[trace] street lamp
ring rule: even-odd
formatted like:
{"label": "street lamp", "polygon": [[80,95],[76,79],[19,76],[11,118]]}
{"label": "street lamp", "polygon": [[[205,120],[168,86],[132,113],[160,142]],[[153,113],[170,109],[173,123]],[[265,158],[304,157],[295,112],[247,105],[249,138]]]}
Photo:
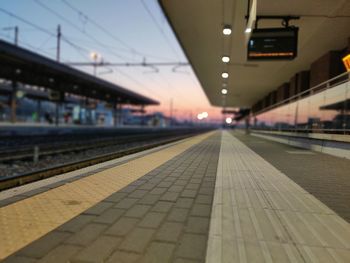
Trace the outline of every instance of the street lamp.
{"label": "street lamp", "polygon": [[94,67],[93,75],[96,76],[96,72],[97,62],[100,57],[101,59],[101,55],[94,51],[90,53],[90,57],[94,62],[93,69]]}
{"label": "street lamp", "polygon": [[208,116],[209,116],[207,112],[201,112],[203,113],[199,113],[197,116],[197,119],[200,120],[202,120],[208,118]]}

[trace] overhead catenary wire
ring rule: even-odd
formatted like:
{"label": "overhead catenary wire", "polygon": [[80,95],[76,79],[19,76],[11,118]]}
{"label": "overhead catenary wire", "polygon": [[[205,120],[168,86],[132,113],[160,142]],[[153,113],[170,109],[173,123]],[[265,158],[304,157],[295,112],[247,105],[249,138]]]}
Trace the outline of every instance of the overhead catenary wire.
{"label": "overhead catenary wire", "polygon": [[62,34],[61,37],[62,41],[63,40],[74,49],[75,49],[80,56],[87,61],[89,61],[89,57],[88,59],[87,55],[90,51],[87,49],[77,45],[72,42],[66,38],[64,34]]}
{"label": "overhead catenary wire", "polygon": [[128,74],[119,69],[117,69],[117,73],[118,71],[119,73],[132,81],[145,89],[152,94],[156,95],[156,97],[161,98],[164,100],[164,97],[158,93],[148,87],[143,83],[134,78]]}
{"label": "overhead catenary wire", "polygon": [[124,59],[123,60],[127,59],[127,58],[115,52],[110,50],[110,48],[96,38],[90,34],[83,30],[71,21],[59,13],[49,7],[38,0],[34,0],[35,2],[36,3],[44,9],[61,19],[69,25],[86,36],[92,40],[97,44],[104,48],[107,48],[111,54],[112,54],[120,59]]}
{"label": "overhead catenary wire", "polygon": [[[21,36],[20,41],[20,43],[34,50],[40,50],[41,53],[47,55],[48,57],[52,57],[54,54],[47,51],[43,49],[41,48],[43,47],[37,47],[31,44],[24,40],[23,41],[23,36]],[[11,40],[14,38],[10,36],[2,33],[0,33],[0,36],[2,36],[6,38],[7,39]],[[62,62],[70,62],[70,61],[66,59]]]}
{"label": "overhead catenary wire", "polygon": [[[69,38],[70,39],[75,41],[76,42],[87,44],[93,45],[94,43],[89,41],[78,38],[75,36],[68,36]],[[149,57],[155,58],[166,61],[172,61],[172,59],[167,57],[163,57],[155,56],[150,54],[142,53],[143,54],[142,58]],[[129,52],[124,50],[119,49],[114,46],[105,44],[105,47],[107,48],[118,50],[120,52]]]}
{"label": "overhead catenary wire", "polygon": [[[54,11],[50,8],[41,3],[39,0],[35,0],[35,2],[36,2],[44,8],[49,11],[60,17],[62,19],[67,22],[72,26],[80,31],[81,31],[79,27],[78,29],[72,22],[61,16],[61,15]],[[78,14],[84,15],[87,20],[88,18],[88,17],[80,11],[77,10],[79,9],[73,9],[78,12],[80,13]],[[168,81],[166,81],[168,86],[174,90],[173,85],[172,87]],[[178,63],[178,65],[185,65],[185,63]],[[64,0],[63,0],[61,1],[67,4],[67,2]],[[128,74],[128,76],[130,80],[130,76]],[[68,5],[72,6],[69,3],[68,4]],[[181,97],[183,97],[182,94],[181,95],[180,93]],[[132,80],[135,82],[135,79]],[[106,32],[109,32],[107,31],[103,30]],[[99,24],[94,23],[97,25]],[[101,29],[100,25],[99,28]],[[85,33],[84,31],[83,33]],[[130,64],[132,64],[131,62]],[[145,64],[146,66],[146,63]],[[125,73],[124,74],[125,76]]]}
{"label": "overhead catenary wire", "polygon": [[124,41],[117,37],[112,34],[102,26],[94,20],[89,17],[89,16],[73,5],[67,1],[66,0],[62,0],[63,3],[78,14],[79,15],[83,17],[92,24],[98,28],[106,34],[121,44],[125,47],[129,49],[131,52],[136,53],[140,53],[126,43]]}
{"label": "overhead catenary wire", "polygon": [[[92,40],[97,44],[105,48],[108,48],[109,52],[113,55],[119,58],[121,58],[125,60],[126,58],[112,51],[111,52],[111,48],[100,41],[93,36],[89,34],[76,25],[76,24],[62,15],[38,0],[34,0],[39,6],[43,8],[47,11],[63,20],[65,22],[72,27],[88,37]],[[71,8],[75,11],[82,15],[89,21],[89,17],[81,11],[66,1],[62,0],[62,2],[69,6]],[[65,39],[70,45],[79,50],[79,47],[75,44],[74,44],[65,37]],[[94,21],[92,20],[93,24],[97,26],[106,33],[110,33]],[[180,66],[185,64],[187,63],[174,63],[178,66]],[[90,51],[86,49],[84,50],[89,53],[90,53]]]}
{"label": "overhead catenary wire", "polygon": [[[27,25],[37,30],[46,34],[51,37],[45,41],[47,41],[51,38],[55,38],[56,34],[53,32],[28,20],[20,16],[13,13],[2,8],[0,8],[0,12],[7,14],[8,16],[13,17],[18,20]],[[86,55],[90,53],[90,50],[74,43],[68,39],[66,35],[62,34],[61,38],[63,42],[64,42],[77,51],[78,54],[85,59],[86,59]],[[158,97],[162,98],[162,100],[164,100],[164,96],[160,95],[154,89],[150,89],[150,88],[146,86],[141,82],[134,78],[128,74],[120,70],[117,71],[120,72],[120,73],[130,80],[136,83],[138,86],[143,87],[144,90],[147,90],[148,93],[156,95]],[[38,48],[32,45],[22,42],[31,48],[36,50],[40,49],[40,47]],[[50,57],[55,55],[45,51],[41,51],[44,53],[50,56]],[[60,17],[61,19],[66,21],[68,23],[63,17]],[[38,3],[40,1],[34,1]]]}
{"label": "overhead catenary wire", "polygon": [[114,34],[109,31],[103,26],[98,22],[90,17],[85,13],[71,3],[65,0],[61,0],[65,5],[75,12],[80,16],[81,16],[87,21],[103,32],[108,36],[116,41],[126,48],[128,50],[134,54],[144,57],[152,57],[161,59],[170,60],[170,59],[152,55],[141,52],[137,50],[118,37]]}
{"label": "overhead catenary wire", "polygon": [[43,32],[47,34],[52,36],[56,36],[55,34],[48,30],[31,22],[30,21],[25,19],[6,10],[0,7],[0,12],[2,12],[14,18],[15,18],[20,21],[37,29],[38,30]]}
{"label": "overhead catenary wire", "polygon": [[144,8],[150,17],[151,19],[154,23],[161,34],[178,59],[180,58],[177,51],[173,46],[167,35],[165,33],[162,28],[159,24],[157,20],[144,1],[145,0],[141,0],[141,2]]}
{"label": "overhead catenary wire", "polygon": [[[56,34],[52,32],[45,28],[33,23],[30,21],[11,12],[4,9],[0,7],[0,12],[7,14],[7,15],[16,19],[22,22],[23,23],[28,25],[50,36],[55,37],[56,37]],[[83,48],[73,43],[64,37],[62,35],[62,41],[63,41],[77,50],[83,50]],[[85,55],[84,58],[85,59],[86,59]]]}

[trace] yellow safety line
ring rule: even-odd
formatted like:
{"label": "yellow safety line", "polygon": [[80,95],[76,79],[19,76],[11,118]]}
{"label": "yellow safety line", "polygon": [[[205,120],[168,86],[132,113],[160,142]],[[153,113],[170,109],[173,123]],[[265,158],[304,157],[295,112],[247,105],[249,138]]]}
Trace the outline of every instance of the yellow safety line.
{"label": "yellow safety line", "polygon": [[70,183],[12,204],[4,207],[0,208],[0,260],[15,252],[61,225],[129,184],[196,144],[209,137],[213,132],[196,136],[178,144],[150,154],[120,165]]}

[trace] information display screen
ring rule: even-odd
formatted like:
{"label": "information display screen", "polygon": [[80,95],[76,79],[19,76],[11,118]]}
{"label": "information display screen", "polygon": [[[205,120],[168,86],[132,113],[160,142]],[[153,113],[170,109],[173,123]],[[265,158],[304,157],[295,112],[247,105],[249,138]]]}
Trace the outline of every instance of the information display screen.
{"label": "information display screen", "polygon": [[350,54],[346,56],[342,59],[345,67],[348,73],[349,71],[350,73]]}
{"label": "information display screen", "polygon": [[297,56],[298,36],[298,28],[295,27],[291,28],[273,28],[253,29],[250,39],[248,43],[247,54],[248,60],[289,60],[293,59]]}

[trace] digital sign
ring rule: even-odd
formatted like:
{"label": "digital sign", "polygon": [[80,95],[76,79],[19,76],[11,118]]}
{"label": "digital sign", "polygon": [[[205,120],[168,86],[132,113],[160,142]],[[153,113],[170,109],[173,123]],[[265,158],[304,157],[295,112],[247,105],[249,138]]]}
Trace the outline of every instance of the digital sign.
{"label": "digital sign", "polygon": [[289,60],[293,59],[297,56],[298,36],[298,28],[294,27],[287,28],[272,28],[254,29],[248,42],[247,55],[248,60]]}
{"label": "digital sign", "polygon": [[348,73],[349,71],[350,73],[350,54],[346,56],[342,59],[345,67]]}

